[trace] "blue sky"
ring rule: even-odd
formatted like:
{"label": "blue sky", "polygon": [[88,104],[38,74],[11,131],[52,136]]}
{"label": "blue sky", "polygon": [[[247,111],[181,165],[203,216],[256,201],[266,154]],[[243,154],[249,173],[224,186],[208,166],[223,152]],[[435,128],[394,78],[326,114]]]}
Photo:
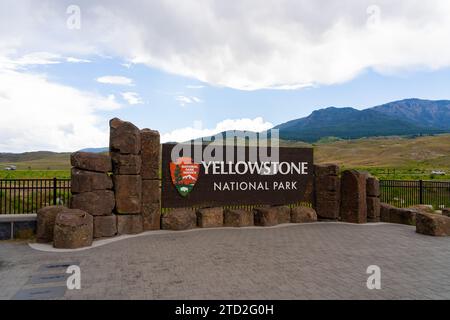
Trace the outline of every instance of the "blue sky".
{"label": "blue sky", "polygon": [[[397,100],[408,98],[439,99],[450,99],[450,68],[434,71],[411,71],[398,74],[384,75],[365,69],[356,78],[341,84],[321,85],[305,88],[288,90],[264,89],[248,91],[216,86],[165,72],[143,65],[124,66],[124,60],[98,57],[90,63],[64,63],[44,66],[35,70],[48,73],[52,80],[84,90],[95,91],[105,96],[113,95],[125,105],[122,109],[101,113],[106,118],[117,117],[131,121],[140,127],[149,127],[167,133],[179,128],[192,126],[200,120],[204,128],[212,128],[219,122],[227,119],[250,118],[262,117],[266,121],[276,125],[294,119],[306,116],[316,109],[332,106],[362,109]],[[123,85],[99,83],[96,79],[106,75],[122,76],[132,80],[132,85]],[[122,92],[136,92],[143,102],[132,106],[120,97]],[[181,96],[191,98],[198,98],[200,102],[182,103],[176,99]]]}
{"label": "blue sky", "polygon": [[72,151],[88,147],[108,146],[108,119],[116,117],[131,121],[141,128],[147,127],[161,131],[162,141],[181,141],[232,129],[261,131],[284,122],[309,115],[314,110],[330,106],[364,108],[407,98],[450,99],[450,46],[445,39],[450,39],[450,2],[446,0],[430,0],[426,3],[418,0],[346,0],[343,6],[341,1],[279,0],[244,0],[237,2],[214,0],[158,0],[148,1],[136,0],[120,1],[79,0],[75,6],[70,0],[45,0],[45,6],[34,0],[2,0],[0,6],[0,152],[17,152],[43,150]]}

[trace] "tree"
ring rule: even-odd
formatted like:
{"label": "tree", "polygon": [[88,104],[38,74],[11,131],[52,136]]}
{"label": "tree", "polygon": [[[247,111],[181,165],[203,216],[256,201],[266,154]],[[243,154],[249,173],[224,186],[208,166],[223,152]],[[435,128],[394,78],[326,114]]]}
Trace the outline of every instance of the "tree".
{"label": "tree", "polygon": [[176,184],[179,184],[182,180],[181,169],[179,165],[176,165],[174,173]]}

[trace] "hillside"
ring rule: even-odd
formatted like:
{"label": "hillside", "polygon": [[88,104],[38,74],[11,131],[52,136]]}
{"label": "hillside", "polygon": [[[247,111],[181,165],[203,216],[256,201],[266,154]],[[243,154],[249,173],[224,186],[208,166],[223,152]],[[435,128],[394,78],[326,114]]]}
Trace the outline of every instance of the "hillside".
{"label": "hillside", "polygon": [[412,135],[435,134],[446,132],[450,132],[450,101],[434,101],[414,99],[407,99],[363,110],[359,110],[352,108],[339,108],[333,107],[317,110],[307,117],[293,120],[274,127],[280,130],[280,138],[288,140],[297,140],[309,142],[315,142],[325,137],[336,137],[344,139],[356,139],[365,137],[388,136],[398,135],[403,136]]}
{"label": "hillside", "polygon": [[415,99],[407,99],[401,101],[393,102],[372,108],[372,110],[377,111],[392,117],[405,120],[426,127],[441,129],[446,130],[450,130],[450,101],[444,100],[435,101]]}
{"label": "hillside", "polygon": [[59,153],[44,151],[40,151],[38,152],[30,152],[17,154],[9,153],[0,153],[0,170],[9,165],[16,165],[18,170],[70,170],[70,153]]}
{"label": "hillside", "polygon": [[[365,138],[353,140],[329,141],[313,144],[315,163],[336,163],[346,168],[356,168],[368,170],[380,177],[385,178],[405,179],[409,178],[414,179],[430,179],[431,170],[437,169],[444,170],[450,173],[450,134],[411,138],[400,137],[370,138]],[[38,152],[40,153],[32,153],[0,155],[0,179],[8,173],[8,177],[36,178],[41,177],[49,177],[54,174],[64,177],[69,175],[70,163],[70,154],[66,153]],[[303,147],[312,145],[297,141],[281,141],[279,145],[290,147]],[[1,168],[10,164],[16,164],[19,170],[14,172],[1,170]],[[396,170],[396,176],[384,175],[385,169]],[[438,178],[450,179],[450,175],[446,175]],[[65,172],[55,172],[50,170],[60,170]],[[8,161],[13,159],[18,160],[14,162]],[[31,166],[31,171],[27,170]]]}
{"label": "hillside", "polygon": [[365,167],[418,168],[441,169],[450,169],[450,134],[443,134],[443,135],[419,137],[415,138],[392,137],[386,138],[371,138],[352,140],[339,141],[314,145],[316,163],[334,162],[347,167]]}

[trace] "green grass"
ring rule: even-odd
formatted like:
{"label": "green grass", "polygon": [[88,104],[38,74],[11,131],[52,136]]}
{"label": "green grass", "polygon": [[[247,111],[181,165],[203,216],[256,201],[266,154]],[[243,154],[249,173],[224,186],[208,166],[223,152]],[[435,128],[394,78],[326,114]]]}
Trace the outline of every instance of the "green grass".
{"label": "green grass", "polygon": [[0,179],[48,179],[55,178],[61,179],[70,178],[70,170],[22,170],[8,171],[2,170],[4,171],[0,171]]}
{"label": "green grass", "polygon": [[[388,188],[384,189],[381,190],[382,196],[382,201],[386,202],[397,207],[409,207],[418,204],[419,194],[419,189],[406,190],[403,188],[393,187]],[[442,190],[441,188],[438,192],[435,188],[425,188],[423,192],[423,201],[425,204],[432,205],[435,210],[439,210],[446,207],[450,206],[450,189]]]}

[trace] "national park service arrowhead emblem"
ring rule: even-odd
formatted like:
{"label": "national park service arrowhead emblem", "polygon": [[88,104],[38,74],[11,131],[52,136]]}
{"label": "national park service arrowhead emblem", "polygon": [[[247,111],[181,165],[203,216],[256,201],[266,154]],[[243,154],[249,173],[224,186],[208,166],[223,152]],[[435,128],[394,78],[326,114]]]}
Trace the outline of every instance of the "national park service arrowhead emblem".
{"label": "national park service arrowhead emblem", "polygon": [[199,173],[200,168],[199,164],[194,163],[192,159],[188,157],[180,157],[174,162],[170,162],[170,170],[172,181],[179,193],[182,197],[186,197],[193,189],[197,181]]}

